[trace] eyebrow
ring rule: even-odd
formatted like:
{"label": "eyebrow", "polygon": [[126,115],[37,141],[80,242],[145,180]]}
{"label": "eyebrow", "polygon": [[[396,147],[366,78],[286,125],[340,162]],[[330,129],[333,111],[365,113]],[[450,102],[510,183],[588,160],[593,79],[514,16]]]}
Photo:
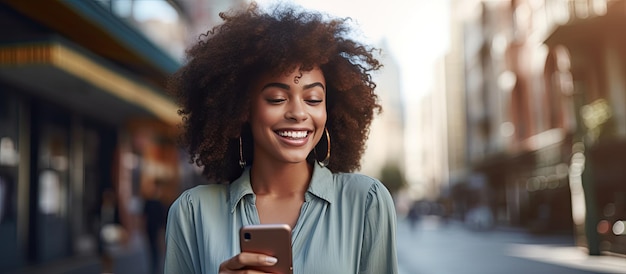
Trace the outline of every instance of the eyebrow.
{"label": "eyebrow", "polygon": [[323,84],[319,82],[314,82],[316,83],[312,83],[304,86],[305,91],[306,89],[310,89],[317,86],[321,87],[325,92],[325,88]]}
{"label": "eyebrow", "polygon": [[[266,85],[260,90],[264,90],[267,88],[274,87],[286,90],[290,90],[291,88],[289,85],[281,83],[270,83]],[[326,92],[326,88],[323,84],[319,82],[315,82],[307,85],[304,85],[304,90],[310,89],[316,87],[321,87],[324,92]]]}
{"label": "eyebrow", "polygon": [[269,83],[264,86],[263,87],[261,90],[264,90],[270,87],[276,87],[282,89],[288,90],[290,89],[289,85],[281,83]]}
{"label": "eyebrow", "polygon": [[[290,86],[286,84],[282,83],[269,83],[264,86],[263,86],[262,90],[263,90],[270,87],[275,87],[286,90],[290,90]],[[308,84],[303,87],[303,89],[307,90],[317,86],[321,87],[325,92],[325,86],[320,82],[313,82],[315,83]]]}

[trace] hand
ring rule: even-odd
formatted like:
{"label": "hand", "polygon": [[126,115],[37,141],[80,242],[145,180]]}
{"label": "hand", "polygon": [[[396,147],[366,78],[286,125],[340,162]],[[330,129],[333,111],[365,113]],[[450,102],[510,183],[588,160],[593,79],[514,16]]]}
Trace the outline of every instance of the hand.
{"label": "hand", "polygon": [[253,270],[249,270],[248,267],[257,266],[270,266],[276,264],[277,260],[276,258],[262,254],[246,252],[243,252],[223,262],[220,266],[219,270],[219,274],[240,273],[264,273],[262,272]]}

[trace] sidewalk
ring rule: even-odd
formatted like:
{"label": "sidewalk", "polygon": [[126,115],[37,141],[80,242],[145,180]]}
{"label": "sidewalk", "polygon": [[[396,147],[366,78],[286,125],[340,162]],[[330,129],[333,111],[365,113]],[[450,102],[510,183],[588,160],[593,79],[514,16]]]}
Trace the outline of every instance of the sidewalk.
{"label": "sidewalk", "polygon": [[512,244],[509,249],[509,255],[512,256],[573,268],[601,273],[626,273],[626,258],[608,255],[592,256],[588,255],[584,249],[578,247],[572,246],[536,245],[538,244]]}
{"label": "sidewalk", "polygon": [[425,216],[421,221],[418,226],[413,229],[405,219],[398,219],[398,255],[400,274],[428,273],[447,274],[497,274],[506,273],[515,274],[538,273],[563,274],[573,274],[626,273],[626,258],[611,255],[589,256],[585,250],[576,246],[573,238],[568,235],[533,235],[521,229],[502,227],[498,227],[487,230],[472,230],[459,221],[440,222],[438,218],[433,216]]}
{"label": "sidewalk", "polygon": [[149,274],[149,253],[147,244],[144,235],[136,234],[131,237],[127,246],[114,254],[114,274]]}
{"label": "sidewalk", "polygon": [[[114,274],[149,274],[148,266],[149,258],[147,244],[143,235],[139,234],[135,234],[131,236],[127,245],[114,251]],[[97,255],[87,255],[83,256],[78,256],[46,264],[28,267],[4,274],[98,274],[102,273],[102,267],[100,259]]]}

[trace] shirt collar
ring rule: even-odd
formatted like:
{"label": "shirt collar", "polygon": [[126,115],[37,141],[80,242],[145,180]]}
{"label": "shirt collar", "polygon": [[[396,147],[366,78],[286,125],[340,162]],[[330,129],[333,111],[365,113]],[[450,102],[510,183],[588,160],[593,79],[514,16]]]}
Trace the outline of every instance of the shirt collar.
{"label": "shirt collar", "polygon": [[320,198],[325,200],[329,203],[332,203],[334,200],[336,191],[335,190],[333,174],[328,168],[319,166],[316,162],[312,165],[314,166],[311,182],[309,186],[308,192]]}
{"label": "shirt collar", "polygon": [[235,208],[241,199],[245,196],[249,194],[253,194],[250,182],[250,166],[247,166],[242,173],[241,176],[234,181],[230,183],[229,188],[229,208],[231,209],[231,213],[234,212]]}
{"label": "shirt collar", "polygon": [[[330,203],[334,202],[335,196],[333,174],[328,168],[322,167],[314,163],[313,175],[307,192]],[[229,207],[232,213],[242,198],[249,194],[254,194],[250,182],[250,168],[248,165],[244,170],[239,178],[229,184]]]}

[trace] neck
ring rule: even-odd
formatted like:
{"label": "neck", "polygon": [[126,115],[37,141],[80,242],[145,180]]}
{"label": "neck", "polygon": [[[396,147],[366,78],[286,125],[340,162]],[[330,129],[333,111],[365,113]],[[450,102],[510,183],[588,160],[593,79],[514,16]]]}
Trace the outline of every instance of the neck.
{"label": "neck", "polygon": [[293,164],[288,163],[277,165],[275,163],[269,164],[265,164],[255,161],[251,168],[250,175],[253,191],[258,195],[273,195],[280,196],[303,195],[308,188],[313,170],[313,166],[305,162]]}

